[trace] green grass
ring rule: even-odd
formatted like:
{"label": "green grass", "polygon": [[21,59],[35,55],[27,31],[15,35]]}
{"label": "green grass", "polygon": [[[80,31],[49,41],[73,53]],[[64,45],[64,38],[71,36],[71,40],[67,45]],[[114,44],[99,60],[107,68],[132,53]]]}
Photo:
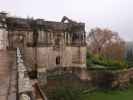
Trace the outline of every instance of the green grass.
{"label": "green grass", "polygon": [[121,90],[115,90],[106,92],[102,91],[96,91],[92,93],[86,94],[83,98],[83,100],[133,100],[133,87],[132,87],[127,90],[119,91]]}

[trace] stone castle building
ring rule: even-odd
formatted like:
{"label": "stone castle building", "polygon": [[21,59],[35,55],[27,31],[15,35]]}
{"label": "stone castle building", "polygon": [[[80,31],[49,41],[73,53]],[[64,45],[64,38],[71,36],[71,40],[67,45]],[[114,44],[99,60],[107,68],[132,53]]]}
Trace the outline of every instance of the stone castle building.
{"label": "stone castle building", "polygon": [[46,21],[43,19],[24,18],[20,18],[9,16],[5,13],[0,13],[0,26],[1,24],[0,30],[0,34],[5,35],[3,39],[5,40],[0,39],[0,41],[4,48],[10,49],[14,49],[18,47],[23,49],[24,57],[26,63],[29,67],[28,69],[31,71],[35,70],[39,72],[44,71],[47,69],[52,69],[58,67],[78,67],[85,68],[86,66],[86,40],[85,29],[85,25],[84,23],[80,23],[73,21],[66,17],[62,17],[64,18],[60,22],[50,21]]}

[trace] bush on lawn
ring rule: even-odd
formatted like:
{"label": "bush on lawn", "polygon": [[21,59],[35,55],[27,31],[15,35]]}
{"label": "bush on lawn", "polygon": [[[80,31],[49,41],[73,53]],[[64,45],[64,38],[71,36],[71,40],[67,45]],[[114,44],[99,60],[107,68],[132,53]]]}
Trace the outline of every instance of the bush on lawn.
{"label": "bush on lawn", "polygon": [[82,91],[80,89],[72,88],[61,86],[60,88],[59,86],[53,94],[51,100],[83,100],[82,97]]}

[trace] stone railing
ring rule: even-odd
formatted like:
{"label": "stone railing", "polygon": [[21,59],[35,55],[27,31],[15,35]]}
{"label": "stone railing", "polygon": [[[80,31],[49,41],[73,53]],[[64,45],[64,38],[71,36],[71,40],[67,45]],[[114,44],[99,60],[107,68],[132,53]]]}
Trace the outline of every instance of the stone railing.
{"label": "stone railing", "polygon": [[33,94],[33,89],[30,78],[29,78],[27,70],[25,64],[24,66],[24,61],[23,61],[21,52],[19,48],[18,47],[16,51],[16,55],[17,59],[16,57],[17,65],[17,77],[18,81],[17,82],[18,94],[17,98],[19,98],[16,100],[35,100],[35,96]]}

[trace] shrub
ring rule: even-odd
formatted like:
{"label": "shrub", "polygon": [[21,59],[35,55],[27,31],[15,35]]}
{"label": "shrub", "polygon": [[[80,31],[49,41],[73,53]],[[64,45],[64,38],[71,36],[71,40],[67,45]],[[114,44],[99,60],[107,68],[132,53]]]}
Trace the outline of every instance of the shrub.
{"label": "shrub", "polygon": [[121,61],[110,59],[108,59],[100,55],[92,55],[91,53],[87,52],[87,65],[89,69],[90,67],[91,66],[96,65],[100,65],[106,67],[104,68],[113,69],[121,69],[128,68],[128,66],[126,62],[125,61]]}
{"label": "shrub", "polygon": [[51,100],[83,100],[82,97],[82,91],[80,89],[72,88],[61,86],[60,88],[59,86],[53,94]]}

